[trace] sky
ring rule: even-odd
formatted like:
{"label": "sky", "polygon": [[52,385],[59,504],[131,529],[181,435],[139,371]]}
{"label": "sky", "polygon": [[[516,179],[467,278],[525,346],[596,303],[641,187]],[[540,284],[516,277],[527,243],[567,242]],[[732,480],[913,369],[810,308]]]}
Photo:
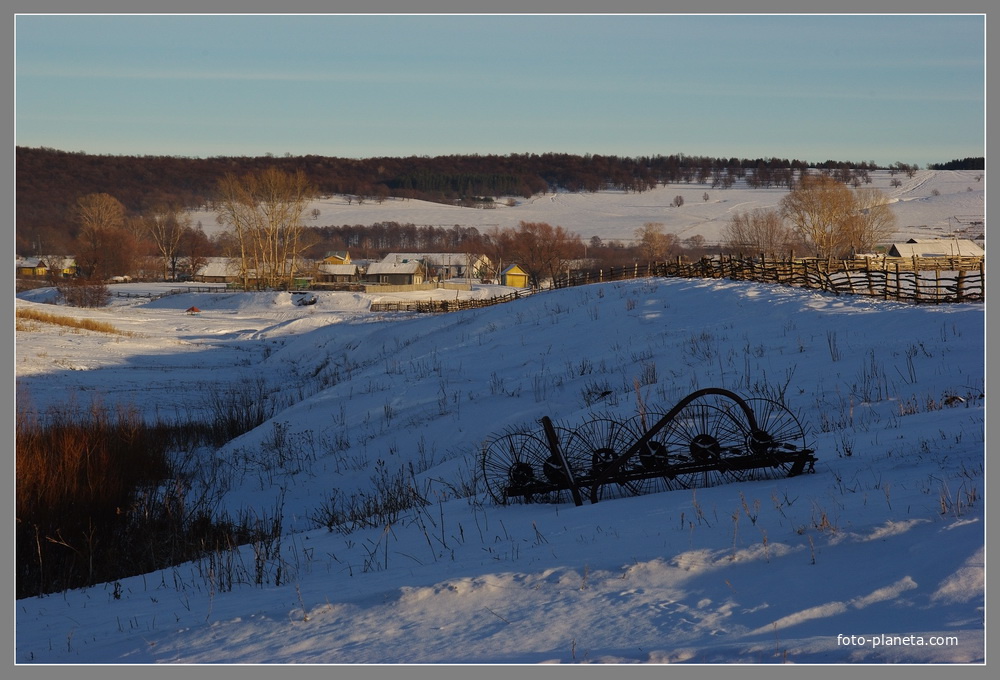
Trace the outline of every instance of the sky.
{"label": "sky", "polygon": [[459,154],[562,153],[634,156],[678,154],[749,158],[763,157],[928,164],[985,154],[985,15],[248,15],[20,15],[15,18],[15,144],[98,154],[192,156],[318,155],[361,158]]}

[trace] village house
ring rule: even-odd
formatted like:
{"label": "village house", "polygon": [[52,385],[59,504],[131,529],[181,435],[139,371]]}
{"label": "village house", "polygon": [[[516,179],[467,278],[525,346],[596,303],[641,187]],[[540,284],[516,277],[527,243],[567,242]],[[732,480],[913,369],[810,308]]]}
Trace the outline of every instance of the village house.
{"label": "village house", "polygon": [[324,263],[317,265],[316,280],[317,283],[353,283],[360,280],[360,272],[357,264],[327,264],[324,259]]}
{"label": "village house", "polygon": [[[240,269],[240,262],[237,258],[216,257],[206,258],[204,264],[196,270],[192,277],[195,282],[236,284],[242,284],[243,280]],[[292,287],[297,288],[307,288],[312,280],[304,271],[300,271],[300,267],[295,266]],[[255,270],[248,270],[246,274],[246,282],[248,286],[257,286],[258,280]],[[292,267],[293,263],[289,261],[287,266]]]}
{"label": "village house", "polygon": [[195,271],[192,277],[195,282],[218,283],[230,283],[240,281],[239,264],[231,258],[217,257],[206,258],[205,263]]}
{"label": "village house", "polygon": [[70,257],[53,256],[46,257],[16,258],[15,263],[16,276],[24,278],[46,277],[69,278],[75,276],[78,272],[78,268],[74,259]]}
{"label": "village house", "polygon": [[370,283],[390,285],[410,285],[423,283],[425,279],[425,268],[422,262],[418,260],[407,260],[402,262],[386,261],[371,264],[365,274],[365,280]]}
{"label": "village house", "polygon": [[351,257],[348,251],[330,251],[325,254],[322,260],[321,264],[330,265],[350,265],[352,262]]}
{"label": "village house", "polygon": [[464,253],[444,253],[418,252],[416,253],[390,253],[383,258],[382,262],[403,262],[416,260],[424,263],[427,280],[445,280],[453,278],[486,278],[492,276],[492,263],[489,258],[483,255]]}
{"label": "village house", "polygon": [[904,243],[893,244],[887,251],[887,257],[903,257],[907,258],[916,257],[924,258],[935,257],[983,257],[985,253],[984,249],[971,240],[967,239],[922,239],[912,238]]}
{"label": "village house", "polygon": [[519,288],[527,288],[529,285],[529,275],[518,264],[512,264],[503,270],[501,277],[501,281],[502,285]]}

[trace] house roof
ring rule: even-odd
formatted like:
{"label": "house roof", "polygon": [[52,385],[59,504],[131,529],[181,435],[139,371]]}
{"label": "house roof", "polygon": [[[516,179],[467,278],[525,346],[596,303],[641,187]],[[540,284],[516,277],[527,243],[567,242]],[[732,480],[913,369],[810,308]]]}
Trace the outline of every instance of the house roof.
{"label": "house roof", "polygon": [[513,273],[528,274],[517,264],[511,264],[502,271],[502,274]]}
{"label": "house roof", "polygon": [[331,275],[354,275],[358,269],[357,265],[353,264],[320,264],[317,268],[318,272]]}
{"label": "house roof", "polygon": [[198,269],[196,273],[199,276],[219,277],[232,276],[238,274],[239,270],[237,263],[229,258],[209,258],[205,265]]}
{"label": "house roof", "polygon": [[71,257],[61,256],[42,256],[38,257],[15,257],[15,267],[32,267],[30,268],[44,267],[50,269],[68,269],[76,266],[75,259]]}
{"label": "house roof", "polygon": [[418,273],[423,270],[423,266],[421,262],[413,260],[405,262],[387,262],[385,261],[369,265],[367,272],[368,275],[377,274],[409,274]]}
{"label": "house roof", "polygon": [[889,252],[901,257],[976,257],[985,255],[985,250],[969,239],[919,239],[913,238],[904,243],[893,244]]}
{"label": "house roof", "polygon": [[462,253],[418,252],[400,253],[390,253],[383,258],[382,262],[401,262],[405,260],[420,260],[428,265],[437,267],[446,266],[467,266],[471,263],[474,264],[487,258],[482,255]]}

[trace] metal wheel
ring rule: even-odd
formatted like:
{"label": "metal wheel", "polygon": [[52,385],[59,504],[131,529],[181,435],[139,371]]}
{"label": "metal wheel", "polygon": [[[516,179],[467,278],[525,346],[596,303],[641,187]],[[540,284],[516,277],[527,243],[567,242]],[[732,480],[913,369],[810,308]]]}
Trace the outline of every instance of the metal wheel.
{"label": "metal wheel", "polygon": [[[630,487],[643,494],[662,492],[681,488],[685,488],[685,481],[672,474],[672,465],[678,461],[672,458],[672,452],[663,439],[665,432],[662,426],[658,431],[636,450],[628,468],[628,475],[638,478],[630,482]],[[635,433],[635,444],[660,423],[665,414],[660,412],[649,412],[643,416],[634,416],[625,425]]]}
{"label": "metal wheel", "polygon": [[765,398],[752,398],[745,401],[753,412],[757,423],[757,429],[751,428],[747,434],[746,447],[748,452],[757,462],[757,466],[744,470],[741,478],[749,480],[771,478],[788,475],[794,463],[790,454],[806,449],[805,434],[800,423],[793,413],[777,401]]}
{"label": "metal wheel", "polygon": [[734,404],[729,408],[721,406],[718,399],[694,401],[686,405],[663,427],[657,439],[663,446],[676,474],[675,483],[684,488],[706,487],[732,480],[725,460],[739,455],[744,449],[748,432],[745,415],[738,405]]}
{"label": "metal wheel", "polygon": [[550,454],[547,444],[535,434],[522,431],[514,431],[498,436],[483,446],[482,469],[487,492],[497,503],[504,505],[516,500],[524,502],[543,502],[549,500],[555,492],[554,486],[545,476],[544,463]]}
{"label": "metal wheel", "polygon": [[626,424],[610,418],[598,418],[585,423],[574,430],[564,449],[569,465],[585,494],[592,490],[595,484],[602,484],[596,497],[603,498],[624,495],[634,495],[642,492],[633,483],[609,484],[600,482],[619,482],[622,472],[626,469],[627,463],[608,479],[604,480],[601,475],[611,464],[625,454],[638,438],[637,434]]}

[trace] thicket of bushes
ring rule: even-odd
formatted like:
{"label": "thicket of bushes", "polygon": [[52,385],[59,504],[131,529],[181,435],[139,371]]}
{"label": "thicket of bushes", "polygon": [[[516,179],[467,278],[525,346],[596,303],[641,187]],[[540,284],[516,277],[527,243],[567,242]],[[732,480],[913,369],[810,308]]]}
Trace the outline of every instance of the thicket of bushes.
{"label": "thicket of bushes", "polygon": [[[278,530],[275,525],[252,518],[233,519],[213,512],[211,491],[195,498],[189,493],[196,457],[176,454],[207,444],[219,444],[259,424],[270,414],[249,405],[234,419],[228,416],[211,423],[146,423],[136,409],[111,409],[97,405],[85,409],[68,407],[51,409],[41,415],[20,404],[16,414],[16,596],[28,597],[115,580],[159,569],[257,540]],[[216,403],[220,413],[232,404],[221,396]]]}

